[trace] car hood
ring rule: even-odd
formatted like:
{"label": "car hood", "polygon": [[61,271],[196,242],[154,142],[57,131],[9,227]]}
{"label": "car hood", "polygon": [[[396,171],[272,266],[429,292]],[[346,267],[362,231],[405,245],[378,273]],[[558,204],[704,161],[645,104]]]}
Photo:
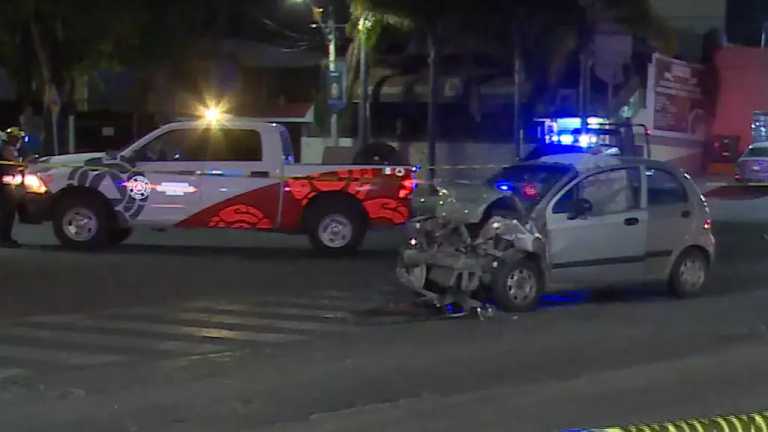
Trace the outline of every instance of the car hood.
{"label": "car hood", "polygon": [[96,159],[103,159],[107,154],[103,152],[92,152],[90,153],[80,153],[45,157],[37,159],[36,163],[42,164],[63,165],[82,166],[88,161]]}

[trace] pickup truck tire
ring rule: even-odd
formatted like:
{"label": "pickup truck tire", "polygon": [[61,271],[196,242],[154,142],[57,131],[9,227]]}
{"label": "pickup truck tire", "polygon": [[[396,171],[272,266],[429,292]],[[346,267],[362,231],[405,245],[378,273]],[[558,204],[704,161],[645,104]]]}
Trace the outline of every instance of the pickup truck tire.
{"label": "pickup truck tire", "polygon": [[75,249],[97,249],[110,245],[111,221],[109,217],[109,208],[97,197],[85,194],[79,194],[63,198],[56,204],[53,211],[53,224],[54,234],[63,246]]}
{"label": "pickup truck tire", "polygon": [[539,299],[544,287],[541,272],[537,264],[529,259],[523,258],[512,261],[504,262],[494,273],[491,285],[491,296],[498,306],[508,312],[525,312],[534,309],[538,304]]}
{"label": "pickup truck tire", "polygon": [[397,165],[403,165],[403,159],[397,149],[391,145],[383,142],[373,142],[360,149],[354,158],[354,164]]}
{"label": "pickup truck tire", "polygon": [[131,227],[121,228],[123,227],[118,227],[112,229],[109,234],[109,245],[119,245],[130,237],[133,231]]}
{"label": "pickup truck tire", "polygon": [[331,197],[310,205],[305,214],[305,226],[311,243],[315,250],[325,254],[336,255],[345,255],[352,254],[357,251],[365,236],[367,229],[365,217],[361,209],[357,207],[354,201],[341,197]]}

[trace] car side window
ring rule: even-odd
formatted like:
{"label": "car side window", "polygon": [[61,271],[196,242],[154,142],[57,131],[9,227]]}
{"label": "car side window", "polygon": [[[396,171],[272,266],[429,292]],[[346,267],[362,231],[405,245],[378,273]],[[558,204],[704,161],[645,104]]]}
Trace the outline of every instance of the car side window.
{"label": "car side window", "polygon": [[667,171],[655,169],[647,169],[646,174],[648,189],[648,206],[661,206],[688,203],[688,198],[686,189],[677,177]]}
{"label": "car side window", "polygon": [[169,131],[159,136],[136,151],[134,155],[138,162],[161,162],[202,161],[205,153],[206,143],[205,137],[200,130],[192,129],[179,129]]}
{"label": "car side window", "polygon": [[259,131],[248,129],[213,129],[209,131],[211,139],[211,145],[208,154],[208,160],[213,161],[263,161],[261,133],[260,135]]}
{"label": "car side window", "polygon": [[598,173],[585,178],[565,192],[558,200],[553,207],[553,213],[558,214],[568,213],[572,210],[574,200],[581,198],[589,200],[592,204],[592,211],[589,216],[598,216],[629,211],[640,208],[640,196],[641,186],[639,168],[621,168]]}

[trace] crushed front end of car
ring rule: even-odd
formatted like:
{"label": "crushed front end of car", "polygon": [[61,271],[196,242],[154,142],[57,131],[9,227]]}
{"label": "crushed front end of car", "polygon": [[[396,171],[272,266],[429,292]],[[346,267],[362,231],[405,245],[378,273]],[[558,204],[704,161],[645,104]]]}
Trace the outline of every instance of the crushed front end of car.
{"label": "crushed front end of car", "polygon": [[397,274],[400,281],[423,298],[440,308],[459,306],[461,310],[492,311],[493,292],[487,289],[499,275],[499,271],[507,263],[523,259],[531,254],[540,254],[543,243],[543,237],[532,222],[521,223],[519,219],[494,216],[484,222],[476,223],[454,222],[444,217],[425,217],[414,219],[409,226],[409,235],[406,247],[402,249],[398,261]]}

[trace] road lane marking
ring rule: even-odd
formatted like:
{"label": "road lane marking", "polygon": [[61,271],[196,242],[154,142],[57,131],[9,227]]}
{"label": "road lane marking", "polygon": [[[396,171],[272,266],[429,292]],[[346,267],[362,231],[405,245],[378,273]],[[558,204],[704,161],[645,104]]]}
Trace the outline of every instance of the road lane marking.
{"label": "road lane marking", "polygon": [[275,304],[282,305],[293,305],[308,306],[318,308],[339,308],[347,310],[357,310],[374,307],[378,303],[357,301],[346,301],[322,298],[310,298],[304,297],[300,298],[280,297],[263,297],[254,301],[254,304],[261,305]]}
{"label": "road lane marking", "polygon": [[330,319],[338,319],[349,318],[351,315],[347,312],[335,310],[329,310],[295,307],[273,306],[265,306],[249,304],[231,304],[201,301],[183,304],[181,308],[188,309],[208,309],[225,312],[234,312],[274,314],[304,316],[308,317]]}
{"label": "road lane marking", "polygon": [[28,370],[19,368],[7,368],[3,369],[0,369],[0,382],[12,378],[29,375],[31,373]]}
{"label": "road lane marking", "polygon": [[70,343],[82,343],[87,345],[147,350],[152,351],[166,351],[187,354],[200,354],[227,350],[227,348],[219,345],[168,340],[154,340],[150,338],[86,333],[64,330],[49,330],[19,327],[0,329],[0,335],[65,342]]}
{"label": "road lane marking", "polygon": [[263,326],[293,330],[315,330],[320,331],[343,332],[355,331],[352,327],[348,326],[304,321],[296,321],[275,319],[247,317],[216,314],[189,312],[172,313],[171,316],[179,319],[211,322],[221,324],[230,324],[252,326]]}
{"label": "road lane marking", "polygon": [[125,360],[130,358],[126,356],[95,354],[87,354],[78,352],[52,349],[0,344],[0,357],[37,361],[44,363],[55,363],[70,366],[93,366]]}
{"label": "road lane marking", "polygon": [[238,331],[218,328],[172,324],[139,322],[114,320],[100,320],[69,316],[50,316],[46,317],[34,317],[26,319],[27,322],[50,324],[59,324],[64,323],[83,328],[111,330],[128,330],[139,331],[157,334],[164,334],[202,337],[240,341],[270,343],[282,343],[303,340],[307,338],[303,336],[269,332]]}

